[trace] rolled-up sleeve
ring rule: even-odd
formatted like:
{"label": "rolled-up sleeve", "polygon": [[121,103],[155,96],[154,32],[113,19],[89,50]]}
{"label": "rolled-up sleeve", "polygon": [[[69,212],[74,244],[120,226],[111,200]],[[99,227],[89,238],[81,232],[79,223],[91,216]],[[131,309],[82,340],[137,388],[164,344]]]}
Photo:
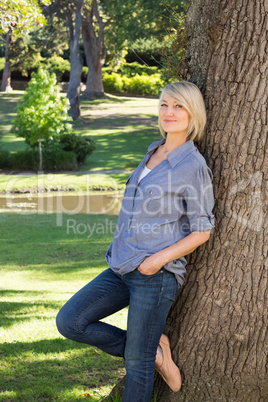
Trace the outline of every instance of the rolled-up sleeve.
{"label": "rolled-up sleeve", "polygon": [[201,166],[195,173],[191,178],[191,182],[187,185],[185,190],[184,199],[186,206],[186,214],[189,221],[190,232],[197,231],[202,231],[211,230],[214,226],[214,216],[212,212],[214,205],[214,199],[212,183],[212,174],[210,169],[206,166]]}

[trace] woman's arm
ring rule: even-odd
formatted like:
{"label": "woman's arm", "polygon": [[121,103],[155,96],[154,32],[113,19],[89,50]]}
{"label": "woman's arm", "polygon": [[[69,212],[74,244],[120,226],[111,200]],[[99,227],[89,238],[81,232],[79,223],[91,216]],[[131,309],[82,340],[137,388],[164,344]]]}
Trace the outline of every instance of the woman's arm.
{"label": "woman's arm", "polygon": [[146,275],[152,275],[154,274],[170,261],[175,260],[188,254],[195,250],[199,246],[204,243],[209,239],[210,235],[210,230],[206,231],[195,231],[191,233],[187,236],[181,240],[166,248],[148,257],[142,262],[138,268],[140,272]]}

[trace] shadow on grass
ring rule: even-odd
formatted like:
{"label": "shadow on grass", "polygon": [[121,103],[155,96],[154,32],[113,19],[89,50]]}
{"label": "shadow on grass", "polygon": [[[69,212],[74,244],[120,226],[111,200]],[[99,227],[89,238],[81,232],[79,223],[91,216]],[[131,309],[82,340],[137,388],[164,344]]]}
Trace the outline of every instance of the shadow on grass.
{"label": "shadow on grass", "polygon": [[92,155],[86,160],[86,165],[89,170],[94,168],[105,169],[135,169],[144,157],[148,147],[151,143],[160,139],[160,135],[154,127],[135,126],[135,128],[129,126],[127,132],[124,133],[120,132],[114,132],[112,128],[108,137],[106,133],[98,132],[96,139],[96,149]]}
{"label": "shadow on grass", "polygon": [[[46,319],[51,319],[51,316],[45,317],[42,316],[42,312],[51,309],[58,311],[62,305],[62,303],[57,301],[53,302],[44,302],[40,301],[28,302],[21,302],[5,301],[0,303],[0,320],[2,328],[7,328],[20,323],[32,320],[36,315],[36,311],[39,310],[39,318]],[[47,293],[43,291],[38,293],[39,295]],[[28,293],[26,290],[24,293]]]}
{"label": "shadow on grass", "polygon": [[91,115],[83,117],[83,122],[88,128],[92,127],[97,128],[104,128],[108,127],[118,129],[126,128],[130,126],[145,125],[143,126],[153,127],[157,130],[157,117],[143,116],[137,116],[137,114],[127,115],[121,115],[117,113],[112,115],[108,113],[105,116],[105,112],[100,116],[91,116]]}
{"label": "shadow on grass", "polygon": [[0,107],[1,125],[10,125],[11,123],[11,117],[15,112],[16,107],[18,103],[21,99],[22,95],[17,94],[13,95],[7,94],[0,94]]}
{"label": "shadow on grass", "polygon": [[130,97],[118,96],[106,94],[106,98],[102,99],[88,100],[86,100],[82,93],[81,95],[82,107],[83,109],[83,105],[96,105],[105,104],[118,103],[122,103],[129,102],[135,100],[135,97]]}
{"label": "shadow on grass", "polygon": [[5,150],[13,152],[26,148],[26,144],[22,140],[17,138],[14,134],[10,132],[10,128],[12,121],[16,115],[16,107],[20,100],[23,95],[13,94],[0,94],[0,136],[1,144]]}
{"label": "shadow on grass", "polygon": [[21,295],[26,296],[24,295],[31,296],[36,296],[40,295],[40,293],[39,291],[25,290],[21,290],[5,289],[1,289],[0,292],[0,297],[12,297],[17,295]]}
{"label": "shadow on grass", "polygon": [[8,398],[5,400],[36,400],[40,401],[69,400],[84,400],[85,396],[83,394],[90,389],[97,389],[95,393],[91,391],[91,401],[99,401],[98,389],[103,387],[112,386],[122,374],[123,368],[123,360],[121,359],[112,357],[87,345],[80,344],[70,341],[58,338],[51,340],[43,340],[32,342],[22,342],[4,343],[1,347],[1,357],[5,359],[5,363],[2,367],[2,375],[0,379],[0,392],[5,393],[12,392],[15,398]]}
{"label": "shadow on grass", "polygon": [[45,340],[47,339],[31,342],[19,342],[15,341],[10,343],[3,343],[1,346],[1,355],[4,356],[10,356],[8,355],[17,356],[23,354],[27,352],[32,352],[37,354],[41,353],[44,354],[57,353],[76,350],[87,349],[90,347],[84,344],[79,344],[75,342],[66,339],[60,338],[49,340]]}
{"label": "shadow on grass", "polygon": [[[29,214],[7,213],[0,216],[1,237],[0,244],[1,266],[2,272],[10,272],[11,269],[26,275],[28,271],[36,271],[36,275],[47,273],[43,279],[50,281],[52,277],[55,279],[55,275],[69,275],[76,272],[87,271],[86,275],[90,278],[92,276],[91,272],[96,268],[105,267],[105,253],[111,241],[117,220],[117,216],[79,214],[75,215],[61,214]],[[68,229],[69,219],[72,219],[73,229]],[[60,222],[60,226],[56,225]]]}

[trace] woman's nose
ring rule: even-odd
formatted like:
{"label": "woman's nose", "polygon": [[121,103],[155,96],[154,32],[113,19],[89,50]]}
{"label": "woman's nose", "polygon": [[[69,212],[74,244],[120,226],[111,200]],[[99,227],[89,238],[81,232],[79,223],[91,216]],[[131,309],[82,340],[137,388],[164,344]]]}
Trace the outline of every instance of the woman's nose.
{"label": "woman's nose", "polygon": [[173,117],[174,114],[173,109],[170,107],[169,106],[166,110],[166,115],[170,116],[171,114]]}

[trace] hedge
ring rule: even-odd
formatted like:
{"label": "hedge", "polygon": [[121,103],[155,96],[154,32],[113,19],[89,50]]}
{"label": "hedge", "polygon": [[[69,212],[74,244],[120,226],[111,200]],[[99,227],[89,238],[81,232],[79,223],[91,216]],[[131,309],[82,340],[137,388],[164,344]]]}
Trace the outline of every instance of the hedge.
{"label": "hedge", "polygon": [[146,96],[150,95],[154,96],[158,96],[160,88],[164,86],[164,83],[161,78],[160,74],[154,74],[149,76],[145,75],[136,75],[132,77],[122,76],[119,74],[114,72],[110,74],[104,72],[103,77],[104,90],[107,92],[119,93],[119,94],[123,93],[139,95]]}
{"label": "hedge", "polygon": [[[121,65],[115,73],[110,67],[103,67],[103,78],[104,90],[108,92],[120,94],[124,93],[129,94],[147,96],[149,95],[158,96],[159,92],[159,89],[165,85],[164,81],[161,78],[161,73],[158,67],[153,66],[141,65],[137,62],[127,63]],[[43,59],[38,62],[36,66],[31,66],[32,69],[37,69],[40,65],[49,70],[50,73],[55,73],[59,82],[63,78],[68,81],[70,69],[70,62],[58,56],[54,56],[45,60]],[[85,83],[88,71],[88,67],[83,67],[82,79]],[[4,58],[0,58],[0,74],[4,67]]]}
{"label": "hedge", "polygon": [[[75,134],[61,134],[59,142],[52,141],[47,143],[46,144],[43,149],[43,168],[48,171],[71,171],[77,168],[78,164],[84,163],[87,157],[94,151],[96,146],[91,137],[87,136],[79,136]],[[13,153],[8,152],[0,147],[0,169],[29,170],[37,171],[39,166],[39,152],[37,148],[29,148]]]}
{"label": "hedge", "polygon": [[[0,150],[0,169],[10,169],[22,171],[37,171],[39,166],[39,153],[37,149],[30,149],[21,150],[15,153],[10,153],[5,150]],[[43,168],[48,171],[71,171],[77,168],[77,161],[75,152],[67,152],[61,149],[49,150],[48,149],[43,151]]]}

